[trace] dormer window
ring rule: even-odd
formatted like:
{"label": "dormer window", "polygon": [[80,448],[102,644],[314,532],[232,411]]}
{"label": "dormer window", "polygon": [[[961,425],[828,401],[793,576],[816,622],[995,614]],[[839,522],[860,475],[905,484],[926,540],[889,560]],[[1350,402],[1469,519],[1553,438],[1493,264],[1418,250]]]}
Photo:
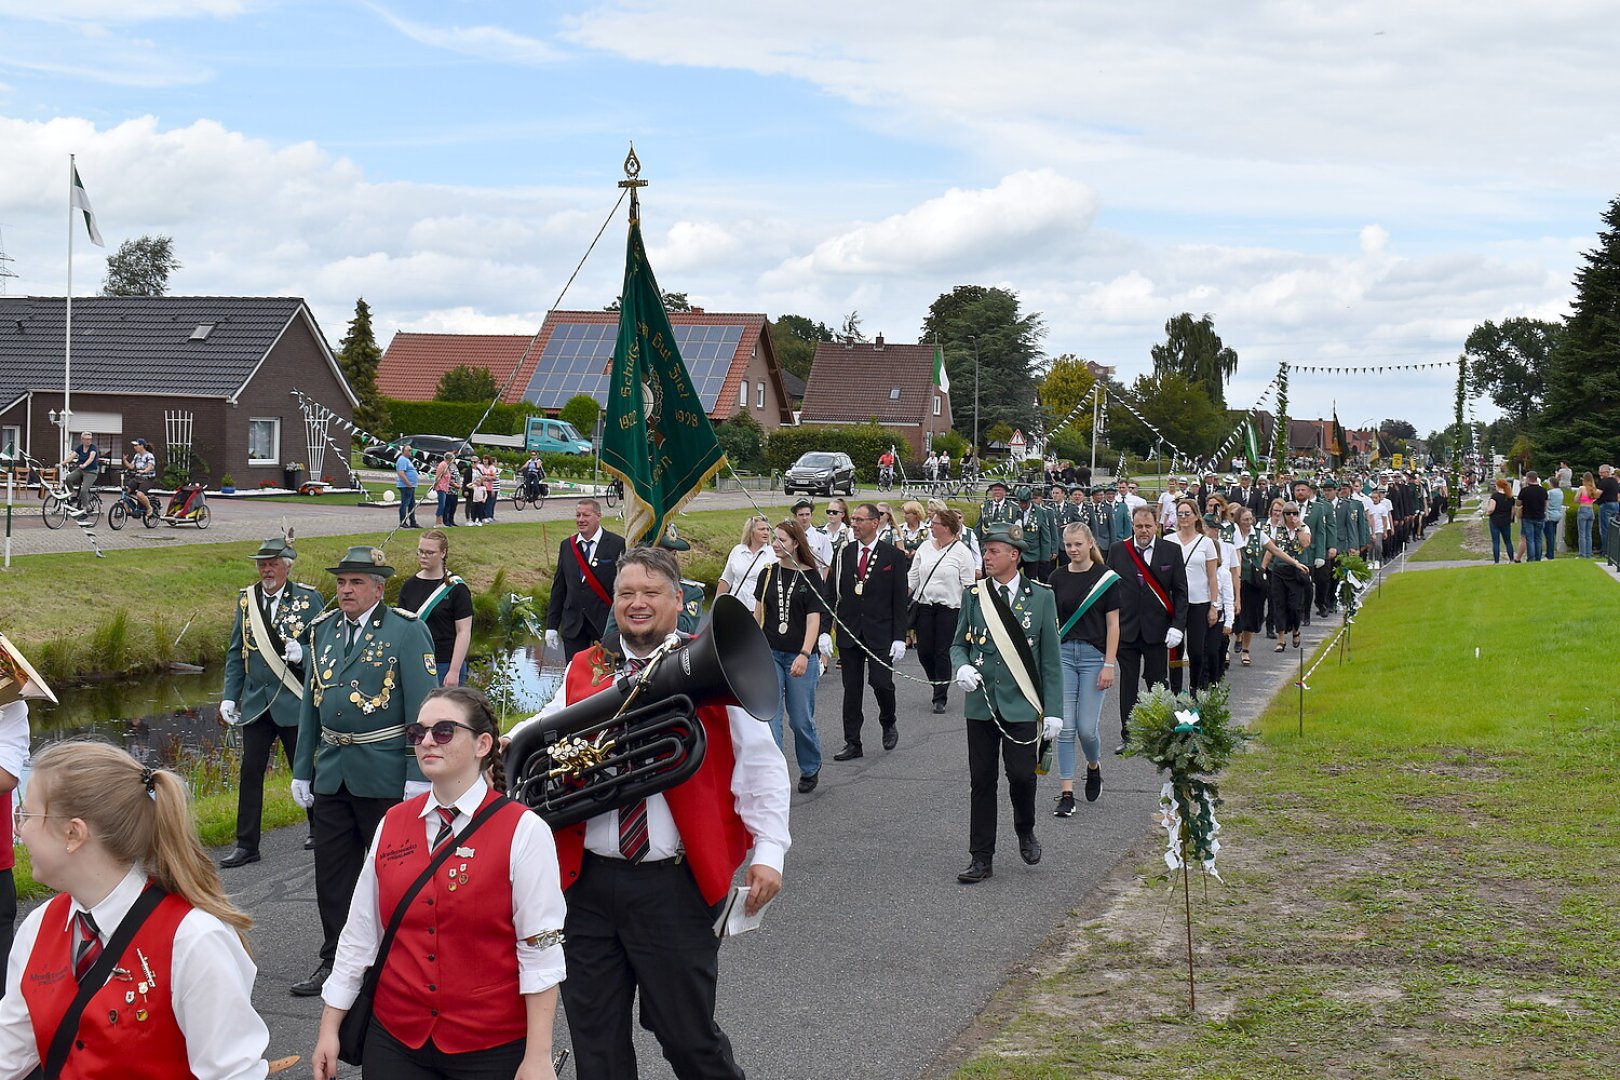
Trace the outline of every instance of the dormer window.
{"label": "dormer window", "polygon": [[195,341],[206,341],[215,327],[214,323],[206,323],[204,324],[199,324],[192,332],[188,340]]}

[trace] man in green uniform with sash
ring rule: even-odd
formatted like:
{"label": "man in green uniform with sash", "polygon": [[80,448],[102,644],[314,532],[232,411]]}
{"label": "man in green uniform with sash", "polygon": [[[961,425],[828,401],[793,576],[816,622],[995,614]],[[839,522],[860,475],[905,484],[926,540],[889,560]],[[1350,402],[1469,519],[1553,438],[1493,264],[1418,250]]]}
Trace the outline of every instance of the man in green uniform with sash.
{"label": "man in green uniform with sash", "polygon": [[242,770],[239,791],[235,848],[221,861],[221,867],[232,868],[259,861],[264,777],[275,744],[279,739],[289,767],[295,759],[305,671],[304,663],[313,623],[326,604],[323,595],[314,588],[288,580],[297,553],[283,536],[268,538],[250,558],[256,560],[259,582],[240,591],[226,663],[225,682],[219,713],[224,722],[240,728],[242,739]]}
{"label": "man in green uniform with sash", "polygon": [[316,892],[324,939],[316,972],[290,989],[295,996],[317,996],[329,973],[365,853],[387,808],[428,787],[404,738],[404,727],[415,720],[424,696],[437,685],[434,645],[427,628],[411,614],[391,607],[383,601],[385,582],[394,573],[381,550],[363,546],[350,547],[341,562],[328,570],[337,578],[337,608],[316,620],[306,661],[307,675],[291,789],[295,800],[314,813]]}
{"label": "man in green uniform with sash", "polygon": [[968,885],[991,877],[997,829],[997,756],[1004,762],[1020,856],[1030,866],[1040,862],[1041,848],[1034,835],[1037,745],[1041,739],[1054,739],[1062,727],[1062,682],[1055,599],[1049,588],[1020,573],[1020,560],[1027,552],[1028,538],[1019,524],[989,529],[983,551],[986,577],[965,590],[950,655],[957,683],[964,691],[970,778],[970,864],[957,878]]}
{"label": "man in green uniform with sash", "polygon": [[1326,604],[1331,592],[1331,550],[1336,548],[1336,523],[1332,509],[1327,500],[1316,497],[1315,484],[1302,476],[1294,485],[1295,498],[1301,509],[1301,518],[1311,533],[1311,544],[1303,554],[1303,561],[1311,570],[1314,587],[1314,603],[1307,603],[1303,616],[1306,622],[1313,607],[1318,618],[1326,618]]}

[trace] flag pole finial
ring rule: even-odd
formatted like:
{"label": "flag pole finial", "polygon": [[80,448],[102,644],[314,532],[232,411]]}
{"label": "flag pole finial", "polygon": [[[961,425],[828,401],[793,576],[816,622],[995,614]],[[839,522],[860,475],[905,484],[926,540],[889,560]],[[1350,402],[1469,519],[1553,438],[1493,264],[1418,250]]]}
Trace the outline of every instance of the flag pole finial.
{"label": "flag pole finial", "polygon": [[648,182],[639,178],[641,163],[631,142],[623,167],[626,179],[617,182],[617,186],[629,189],[631,202],[630,217],[633,222],[639,222],[639,208],[638,189],[647,186]]}

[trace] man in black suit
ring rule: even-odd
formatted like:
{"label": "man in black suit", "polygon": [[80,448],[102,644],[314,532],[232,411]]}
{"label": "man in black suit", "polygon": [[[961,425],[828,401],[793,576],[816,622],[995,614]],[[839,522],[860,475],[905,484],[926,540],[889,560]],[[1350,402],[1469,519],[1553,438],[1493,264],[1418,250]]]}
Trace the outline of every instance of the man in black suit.
{"label": "man in black suit", "polygon": [[1186,624],[1187,580],[1181,549],[1175,541],[1156,538],[1157,515],[1153,507],[1140,507],[1132,513],[1132,536],[1114,542],[1106,557],[1106,563],[1119,577],[1119,637],[1116,657],[1118,664],[1122,745],[1115,751],[1122,754],[1128,734],[1129,717],[1144,679],[1150,687],[1168,681],[1168,651],[1182,643]]}
{"label": "man in black suit", "polygon": [[578,531],[560,544],[546,617],[546,643],[548,648],[562,647],[568,660],[600,639],[610,611],[618,560],[626,548],[624,538],[601,527],[601,505],[595,498],[588,498],[577,501],[575,518]]}
{"label": "man in black suit", "polygon": [[[861,732],[864,721],[862,712],[863,674],[876,696],[884,750],[891,750],[897,745],[896,704],[892,667],[904,657],[907,622],[908,591],[906,558],[898,548],[876,538],[881,519],[875,503],[857,505],[848,519],[856,538],[838,550],[828,576],[829,601],[836,614],[842,664],[845,747],[834,756],[835,762],[863,757]],[[822,652],[829,652],[832,645],[824,633],[821,640]]]}
{"label": "man in black suit", "polygon": [[1250,509],[1255,515],[1257,524],[1266,521],[1269,514],[1269,501],[1263,491],[1254,484],[1250,473],[1244,470],[1239,477],[1238,484],[1227,491],[1228,503],[1238,503]]}

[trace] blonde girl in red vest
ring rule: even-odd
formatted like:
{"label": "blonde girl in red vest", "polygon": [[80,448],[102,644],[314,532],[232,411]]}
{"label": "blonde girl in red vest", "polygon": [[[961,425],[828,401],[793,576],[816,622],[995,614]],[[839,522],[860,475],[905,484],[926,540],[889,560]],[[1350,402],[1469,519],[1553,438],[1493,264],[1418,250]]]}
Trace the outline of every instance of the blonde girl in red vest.
{"label": "blonde girl in red vest", "polygon": [[16,815],[18,836],[29,849],[35,878],[60,894],[28,915],[13,944],[5,996],[0,1001],[0,1078],[23,1077],[45,1058],[83,979],[93,982],[102,955],[131,912],[144,910],[160,889],[166,894],[152,908],[83,1012],[60,1076],[219,1080],[266,1077],[267,1028],[252,1007],[251,995],[256,971],[243,936],[251,920],[228,900],[191,824],[183,781],[168,771],[148,769],[122,750],[98,743],[66,742],[40,753]]}
{"label": "blonde girl in red vest", "polygon": [[463,836],[473,817],[500,797],[506,784],[497,746],[499,729],[487,698],[474,688],[458,687],[430,691],[405,736],[433,790],[392,807],[383,818],[360,876],[323,995],[326,1004],[313,1060],[315,1080],[338,1075],[339,1024],[357,995],[403,893],[421,876],[441,844],[457,845],[451,856],[416,896],[383,963],[364,1049],[365,1074],[392,1080],[454,1080],[477,1077],[555,1080],[550,1055],[559,984],[565,973],[561,942],[565,911],[552,832],[542,819],[517,802],[506,803],[471,836]]}

